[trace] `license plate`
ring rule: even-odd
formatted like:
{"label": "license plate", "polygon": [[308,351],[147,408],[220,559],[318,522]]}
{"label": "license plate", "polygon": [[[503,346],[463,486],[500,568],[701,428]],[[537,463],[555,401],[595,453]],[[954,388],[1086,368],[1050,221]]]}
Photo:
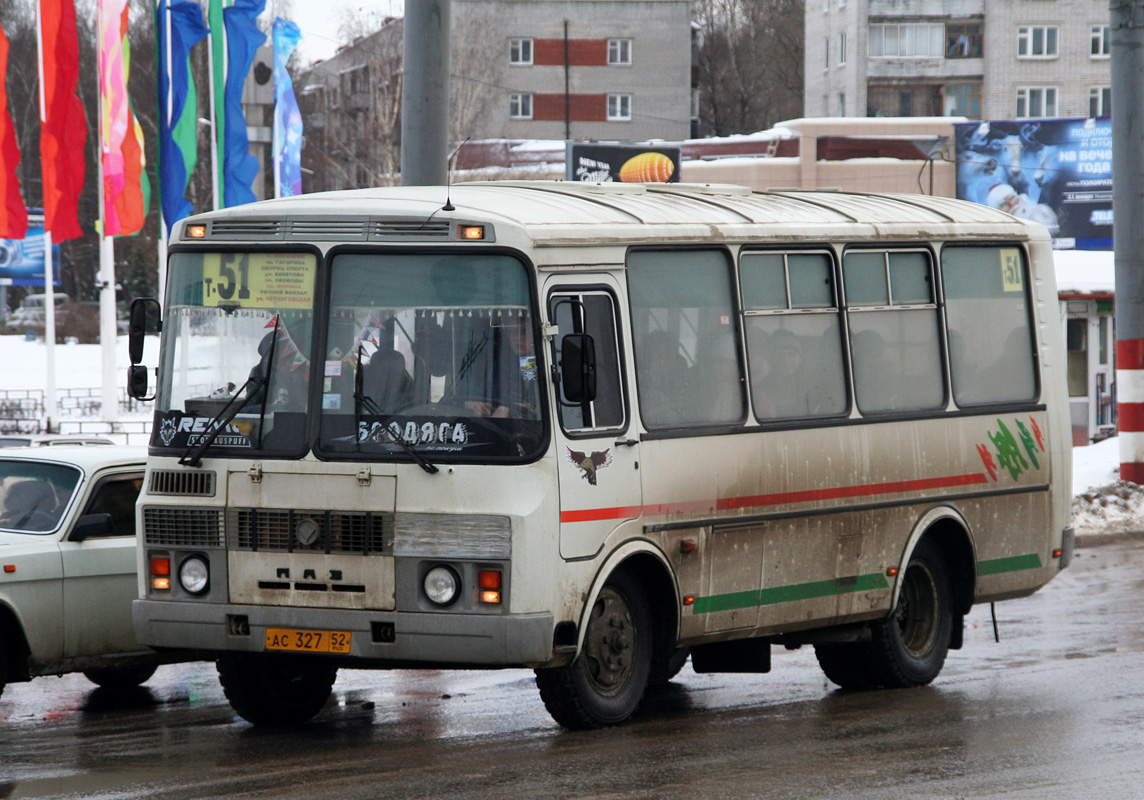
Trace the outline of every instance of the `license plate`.
{"label": "license plate", "polygon": [[267,628],[265,638],[266,649],[305,652],[338,653],[350,653],[352,633],[343,631]]}

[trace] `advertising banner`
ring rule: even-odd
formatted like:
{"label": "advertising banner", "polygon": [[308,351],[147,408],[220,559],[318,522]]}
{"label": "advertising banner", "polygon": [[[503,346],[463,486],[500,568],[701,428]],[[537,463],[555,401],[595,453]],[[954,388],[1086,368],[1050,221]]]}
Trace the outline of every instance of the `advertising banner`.
{"label": "advertising banner", "polygon": [[681,148],[677,145],[631,145],[567,142],[566,147],[566,179],[570,181],[589,182],[623,182],[627,183],[680,182]]}
{"label": "advertising banner", "polygon": [[[43,212],[29,210],[27,237],[21,240],[0,239],[0,285],[33,286],[44,286],[44,247],[45,241]],[[60,286],[60,264],[58,244],[53,244],[53,263],[54,285]]]}
{"label": "advertising banner", "polygon": [[956,124],[957,197],[998,208],[1018,216],[1043,223],[1054,237],[1054,247],[1062,249],[1112,249],[1113,240],[1111,120],[1105,117],[1093,120],[1077,119],[971,123]]}

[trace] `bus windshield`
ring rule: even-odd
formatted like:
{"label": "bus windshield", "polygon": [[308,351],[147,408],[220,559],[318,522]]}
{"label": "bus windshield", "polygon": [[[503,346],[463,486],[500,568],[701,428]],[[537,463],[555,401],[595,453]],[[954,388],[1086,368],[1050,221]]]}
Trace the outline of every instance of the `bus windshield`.
{"label": "bus windshield", "polygon": [[168,291],[169,309],[163,332],[161,380],[156,401],[156,422],[152,435],[152,446],[185,449],[202,445],[223,414],[238,410],[211,443],[212,451],[255,450],[301,455],[304,448],[309,382],[311,378],[310,356],[317,258],[309,253],[181,253],[171,255]]}
{"label": "bus windshield", "polygon": [[451,456],[518,460],[538,456],[545,440],[539,375],[528,275],[520,261],[502,254],[449,254],[343,253],[332,259],[329,320],[326,338],[319,449],[325,455],[400,457],[399,439],[431,459]]}

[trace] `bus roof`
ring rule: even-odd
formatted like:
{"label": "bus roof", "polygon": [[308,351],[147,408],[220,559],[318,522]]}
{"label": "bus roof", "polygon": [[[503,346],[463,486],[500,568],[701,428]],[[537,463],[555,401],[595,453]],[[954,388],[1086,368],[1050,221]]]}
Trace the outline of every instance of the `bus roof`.
{"label": "bus roof", "polygon": [[[504,181],[421,187],[386,187],[311,194],[249,204],[187,218],[181,223],[210,222],[208,240],[359,242],[388,241],[429,242],[449,237],[449,220],[485,221],[519,227],[535,246],[689,240],[717,238],[728,241],[833,236],[863,238],[928,235],[938,239],[945,235],[1049,239],[1043,227],[981,204],[920,194],[886,194],[785,190],[758,192],[735,185],[586,183],[550,181]],[[383,221],[407,220],[411,217],[425,216],[419,226],[388,229]],[[585,226],[592,226],[591,241],[586,240]],[[186,242],[180,228],[174,238]]]}

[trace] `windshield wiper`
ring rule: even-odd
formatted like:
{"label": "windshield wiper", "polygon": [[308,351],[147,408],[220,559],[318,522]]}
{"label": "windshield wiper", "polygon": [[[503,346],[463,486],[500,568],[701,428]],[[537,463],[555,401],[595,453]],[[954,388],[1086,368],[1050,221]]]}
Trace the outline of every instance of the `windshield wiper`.
{"label": "windshield wiper", "polygon": [[362,348],[359,344],[358,359],[355,374],[354,389],[355,411],[355,428],[360,429],[361,408],[363,407],[372,415],[380,419],[383,431],[389,434],[390,439],[403,449],[419,467],[429,474],[439,473],[439,468],[430,462],[397,432],[392,431],[387,427],[392,418],[380,409],[376,402],[369,396],[365,394],[363,388]]}
{"label": "windshield wiper", "polygon": [[[208,424],[208,433],[197,445],[188,446],[178,461],[182,465],[197,467],[201,462],[201,458],[226,425],[230,423],[238,413],[259,390],[265,390],[268,379],[260,375],[255,374],[250,376],[240,389],[232,396],[228,402]],[[248,387],[252,387],[242,403],[237,402]]]}

